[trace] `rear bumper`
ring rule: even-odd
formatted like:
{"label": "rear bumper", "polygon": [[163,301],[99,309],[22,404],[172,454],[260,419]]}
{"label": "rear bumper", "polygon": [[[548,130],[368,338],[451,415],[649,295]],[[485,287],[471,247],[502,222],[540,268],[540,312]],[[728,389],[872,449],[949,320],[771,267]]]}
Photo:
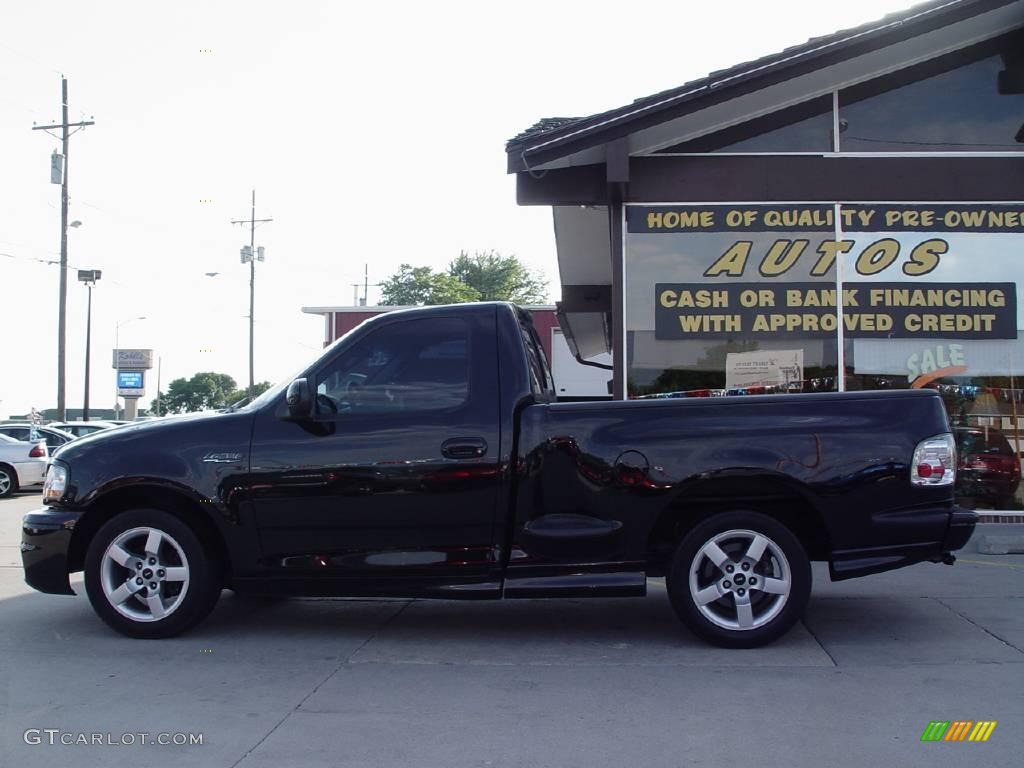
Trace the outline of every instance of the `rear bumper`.
{"label": "rear bumper", "polygon": [[26,583],[41,592],[73,595],[68,578],[68,555],[73,529],[82,513],[77,511],[49,508],[41,508],[28,513],[23,517],[21,551]]}
{"label": "rear bumper", "polygon": [[954,509],[942,548],[944,552],[951,552],[963,548],[973,533],[979,517],[973,510],[958,508]]}
{"label": "rear bumper", "polygon": [[941,508],[918,510],[920,515],[939,514],[948,515],[948,523],[941,541],[925,541],[852,550],[835,550],[829,564],[830,578],[836,581],[887,571],[922,562],[953,562],[948,553],[961,549],[971,537],[978,519],[977,513],[954,506],[952,512],[941,512]]}

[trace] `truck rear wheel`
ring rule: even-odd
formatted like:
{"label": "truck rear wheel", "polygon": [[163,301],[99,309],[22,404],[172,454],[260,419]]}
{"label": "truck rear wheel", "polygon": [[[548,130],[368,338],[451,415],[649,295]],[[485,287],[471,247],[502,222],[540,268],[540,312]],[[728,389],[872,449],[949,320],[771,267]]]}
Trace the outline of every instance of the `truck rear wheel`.
{"label": "truck rear wheel", "polygon": [[162,638],[179,634],[205,618],[215,605],[221,587],[218,573],[207,552],[192,529],[178,517],[158,509],[134,509],[117,515],[102,526],[89,544],[85,561],[85,587],[92,606],[103,621],[122,634],[138,638]]}
{"label": "truck rear wheel", "polygon": [[801,618],[810,594],[811,576],[809,559],[801,543],[789,529],[771,517],[752,511],[736,511],[716,515],[699,524],[682,539],[674,554],[667,581],[671,603],[680,620],[698,636],[715,645],[734,648],[752,648],[770,643],[787,632]]}

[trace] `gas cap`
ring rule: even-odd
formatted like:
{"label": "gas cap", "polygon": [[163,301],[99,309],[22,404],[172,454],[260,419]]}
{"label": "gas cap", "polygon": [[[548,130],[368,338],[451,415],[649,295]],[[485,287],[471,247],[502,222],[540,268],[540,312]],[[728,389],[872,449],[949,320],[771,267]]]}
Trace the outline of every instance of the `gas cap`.
{"label": "gas cap", "polygon": [[645,455],[635,450],[627,450],[619,455],[614,464],[615,476],[622,485],[631,486],[641,485],[647,478],[649,467],[649,462]]}

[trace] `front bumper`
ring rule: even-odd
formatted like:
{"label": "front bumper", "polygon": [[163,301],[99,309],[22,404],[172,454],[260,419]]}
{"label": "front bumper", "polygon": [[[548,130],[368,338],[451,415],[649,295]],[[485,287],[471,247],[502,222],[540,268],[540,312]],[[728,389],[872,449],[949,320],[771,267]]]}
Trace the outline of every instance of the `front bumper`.
{"label": "front bumper", "polygon": [[82,513],[78,511],[45,507],[28,513],[23,517],[21,550],[26,582],[36,590],[47,593],[75,595],[69,584],[68,556],[73,529]]}

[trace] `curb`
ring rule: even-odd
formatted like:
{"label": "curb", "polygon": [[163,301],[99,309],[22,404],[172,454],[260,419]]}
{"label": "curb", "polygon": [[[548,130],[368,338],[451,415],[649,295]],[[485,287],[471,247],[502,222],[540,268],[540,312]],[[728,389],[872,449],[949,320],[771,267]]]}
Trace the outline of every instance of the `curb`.
{"label": "curb", "polygon": [[[991,555],[1024,554],[1024,515],[1001,516],[987,515],[978,524],[970,539],[961,551]],[[1005,522],[986,519],[992,517],[1012,517],[1019,518],[1021,522]]]}

